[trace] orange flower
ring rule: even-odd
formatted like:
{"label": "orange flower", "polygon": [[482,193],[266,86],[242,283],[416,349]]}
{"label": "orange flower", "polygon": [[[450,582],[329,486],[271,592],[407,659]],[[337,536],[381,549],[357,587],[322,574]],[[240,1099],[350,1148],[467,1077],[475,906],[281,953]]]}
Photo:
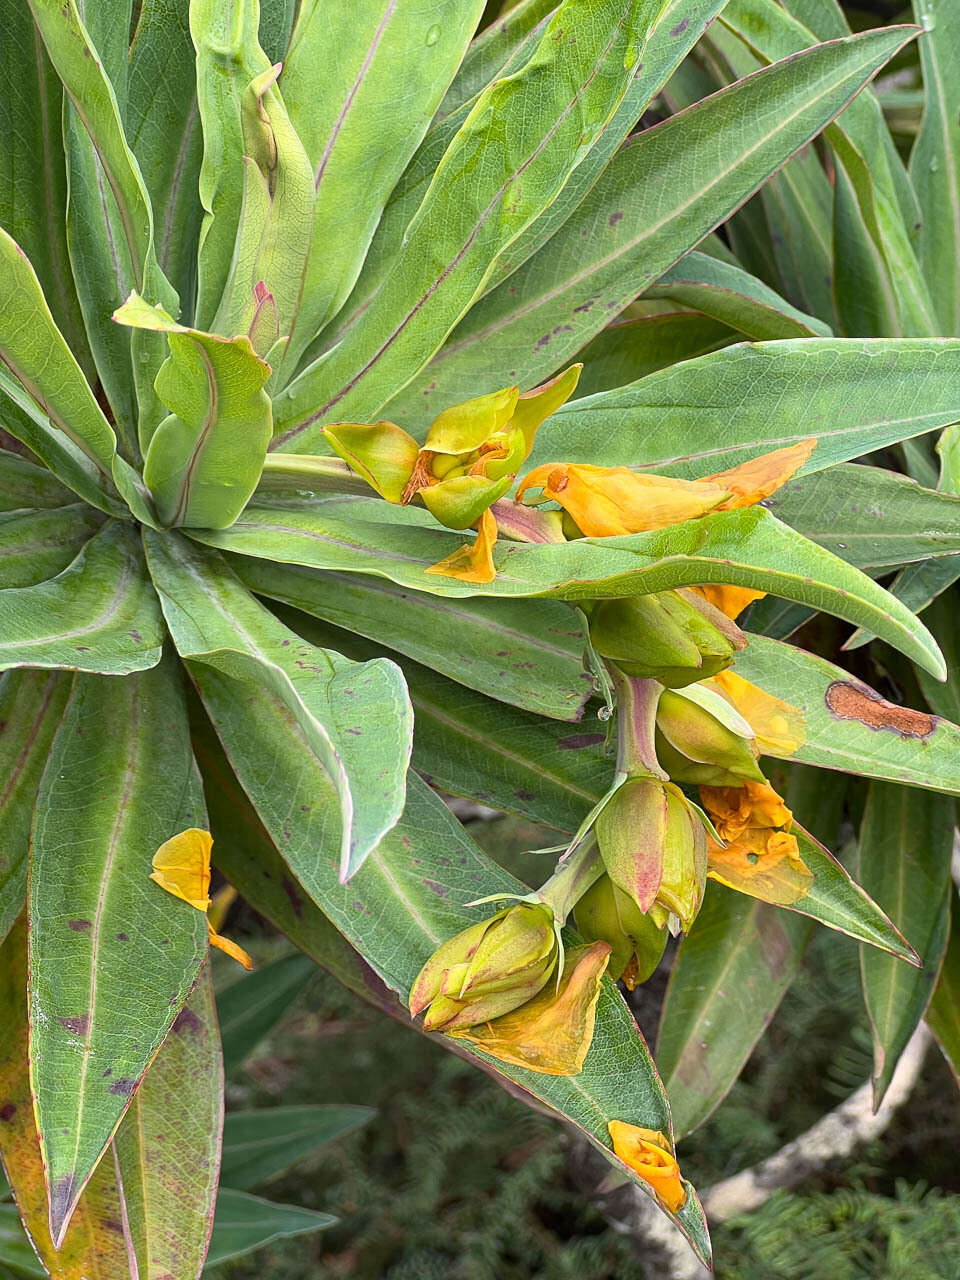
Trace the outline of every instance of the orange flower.
{"label": "orange flower", "polygon": [[801,710],[769,693],[730,670],[719,672],[709,683],[744,717],[754,732],[756,747],[761,755],[774,755],[782,758],[794,756],[806,739],[805,718]]}
{"label": "orange flower", "polygon": [[477,524],[477,535],[473,543],[461,547],[440,561],[426,569],[424,573],[450,576],[467,583],[488,583],[494,580],[496,572],[492,555],[498,532],[496,520],[489,509],[483,512]]}
{"label": "orange flower", "polygon": [[725,846],[708,837],[708,875],[715,880],[745,894],[779,905],[791,905],[808,892],[813,877],[800,855],[797,839],[791,834],[792,814],[776,791],[768,784],[748,782],[742,787],[700,787],[701,800]]}
{"label": "orange flower", "polygon": [[753,505],[770,496],[793,476],[810,457],[816,445],[815,437],[756,457],[723,472],[710,475],[707,479],[730,489],[732,495],[720,509],[729,510]]}
{"label": "orange flower", "polygon": [[[153,871],[149,877],[168,893],[184,901],[206,916],[212,904],[209,895],[212,840],[210,833],[202,829],[190,828],[172,837],[160,846],[152,860]],[[208,918],[209,943],[223,951],[248,969],[252,969],[252,961],[247,953],[235,943],[219,934]]]}
{"label": "orange flower", "polygon": [[677,1213],[686,1204],[687,1194],[682,1182],[678,1164],[668,1140],[662,1132],[644,1128],[628,1123],[614,1120],[607,1123],[615,1154],[652,1188],[658,1198],[671,1213]]}
{"label": "orange flower", "polygon": [[764,597],[767,593],[753,589],[723,584],[702,584],[688,588],[732,620],[736,620],[749,604]]}

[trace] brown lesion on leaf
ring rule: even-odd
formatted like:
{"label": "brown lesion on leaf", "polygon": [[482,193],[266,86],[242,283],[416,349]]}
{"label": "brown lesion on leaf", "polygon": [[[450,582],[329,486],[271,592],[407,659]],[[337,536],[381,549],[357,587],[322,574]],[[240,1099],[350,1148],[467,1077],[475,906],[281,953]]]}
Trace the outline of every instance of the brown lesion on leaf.
{"label": "brown lesion on leaf", "polygon": [[73,1017],[57,1018],[57,1022],[65,1029],[73,1034],[80,1035],[86,1035],[89,1029],[90,1021],[88,1014]]}
{"label": "brown lesion on leaf", "polygon": [[938,720],[933,715],[893,704],[865,686],[849,681],[833,681],[825,693],[825,704],[834,717],[840,720],[856,721],[873,730],[890,730],[905,738],[927,739],[934,731]]}

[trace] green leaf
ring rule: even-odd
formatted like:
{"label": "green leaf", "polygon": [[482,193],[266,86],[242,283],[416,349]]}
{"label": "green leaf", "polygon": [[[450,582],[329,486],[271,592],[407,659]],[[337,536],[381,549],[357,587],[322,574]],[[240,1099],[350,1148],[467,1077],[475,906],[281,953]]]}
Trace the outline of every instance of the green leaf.
{"label": "green leaf", "polygon": [[602,330],[577,354],[584,367],[575,394],[579,398],[614,389],[683,360],[694,358],[739,340],[739,334],[727,326],[695,312],[680,311],[617,319]]}
{"label": "green leaf", "polygon": [[960,922],[960,900],[954,890],[951,909],[952,923],[949,942],[943,960],[937,984],[926,1011],[925,1020],[936,1038],[947,1060],[956,1079],[960,1082]]}
{"label": "green leaf", "polygon": [[58,674],[29,669],[8,672],[0,677],[0,722],[5,726],[0,741],[0,851],[0,940],[4,939],[24,907],[27,883],[27,858],[31,824],[38,785],[70,690],[70,680]]}
{"label": "green leaf", "polygon": [[[285,711],[263,687],[241,686],[212,672],[202,676],[201,692],[241,783],[284,860],[244,821],[244,844],[220,848],[218,863],[241,891],[322,964],[330,964],[331,938],[313,901],[359,951],[372,972],[352,967],[333,938],[333,962],[346,984],[406,1021],[385,987],[405,997],[422,964],[438,943],[483,916],[461,904],[490,892],[523,893],[528,889],[483,856],[443,803],[414,775],[409,776],[405,814],[346,886],[338,883],[333,791],[300,740],[289,733]],[[627,1119],[669,1132],[669,1114],[651,1060],[627,1008],[612,982],[603,982],[594,1038],[581,1075],[571,1078],[548,1076],[499,1062],[460,1041],[440,1038],[444,1046],[480,1062],[580,1129],[613,1162],[606,1125],[609,1119]],[[692,1195],[677,1222],[702,1255],[709,1249],[699,1204]],[[204,775],[216,780],[210,791],[229,795],[229,776],[213,744],[203,754]],[[231,802],[222,815],[228,822],[241,806]]]}
{"label": "green leaf", "polygon": [[[73,108],[89,138],[89,145],[73,147],[73,155],[85,159],[73,182],[91,195],[100,191],[99,164],[116,209],[103,193],[100,215],[103,237],[86,241],[92,248],[101,247],[117,233],[117,256],[109,258],[105,265],[120,264],[120,279],[114,279],[114,305],[126,295],[129,273],[133,286],[172,313],[179,309],[176,295],[157,265],[153,236],[153,219],[150,201],[137,160],[126,141],[117,92],[80,17],[75,0],[28,0],[34,19]],[[162,357],[162,344],[150,333],[133,341],[131,353],[139,412],[141,441],[147,439],[159,415],[153,392],[153,378]],[[107,324],[108,311],[99,279],[92,279],[86,309],[97,308],[96,324],[91,316],[87,329]],[[116,5],[88,6],[91,16],[126,37]],[[83,254],[73,254],[77,271],[84,266]],[[117,368],[115,352],[109,358],[111,368]],[[124,68],[126,59],[115,59]],[[121,94],[125,98],[125,76]],[[116,65],[109,68],[117,76]]]}
{"label": "green leaf", "polygon": [[105,517],[99,512],[83,503],[58,508],[34,510],[24,509],[0,513],[0,589],[31,586],[50,578],[67,567],[102,524]]}
{"label": "green leaf", "polygon": [[404,590],[383,579],[336,573],[319,574],[302,568],[238,558],[231,562],[241,580],[251,590],[397,650],[462,684],[508,704],[564,721],[578,721],[592,689],[592,676],[582,668],[587,639],[582,625],[569,607],[553,602],[457,600]]}
{"label": "green leaf", "polygon": [[[617,108],[588,154],[582,158],[555,199],[494,263],[481,292],[488,292],[523,264],[545,244],[580,205],[659,90],[695,44],[726,0],[666,0],[648,33],[643,50],[643,59]],[[435,122],[391,195],[355,289],[333,329],[321,338],[327,348],[356,323],[385,279],[389,276],[404,245],[405,232],[423,199],[450,142],[476,102],[472,100]],[[497,75],[497,80],[514,74],[528,63],[548,21],[545,15]],[[506,15],[484,32],[492,37],[506,24]]]}
{"label": "green leaf", "polygon": [[328,1214],[292,1205],[273,1203],[237,1190],[222,1188],[218,1194],[212,1235],[207,1260],[207,1268],[231,1259],[240,1258],[277,1240],[311,1233],[334,1226],[339,1220]]}
{"label": "green leaf", "polygon": [[[304,347],[341,306],[354,285],[386,201],[419,144],[461,59],[483,10],[483,0],[443,0],[426,7],[417,0],[392,0],[356,9],[334,2],[302,6],[280,83],[292,122],[308,153],[317,206],[312,221],[312,237],[319,250],[311,255],[304,279],[302,312],[284,362],[291,373]],[[337,48],[336,59],[329,61],[328,49]]]}
{"label": "green leaf", "polygon": [[[960,578],[960,555],[946,555],[912,562],[906,565],[886,589],[915,613],[923,612],[935,600]],[[852,651],[875,638],[859,629],[843,646],[845,651]],[[960,709],[956,714],[950,713],[954,719],[960,718]],[[938,642],[943,646],[942,638]]]}
{"label": "green leaf", "polygon": [[18,1210],[14,1204],[6,1203],[0,1206],[0,1263],[11,1268],[15,1276],[37,1277],[41,1280],[46,1280],[49,1274],[37,1258],[30,1241],[20,1221]]}
{"label": "green leaf", "polygon": [[0,511],[13,511],[28,508],[34,509],[64,507],[73,503],[76,495],[60,483],[52,472],[15,453],[0,449]]}
{"label": "green leaf", "polygon": [[[173,285],[182,301],[184,323],[192,311],[197,249],[203,210],[197,193],[203,145],[196,96],[195,54],[189,31],[189,0],[143,0],[129,53],[129,77],[126,113],[127,129],[154,209],[156,250],[159,265]],[[263,18],[277,11],[276,4],[264,5]],[[116,304],[128,295],[126,290]]]}
{"label": "green leaf", "polygon": [[719,884],[710,884],[691,932],[681,943],[672,968],[662,1010],[656,1055],[658,1068],[666,1088],[678,1138],[698,1127],[719,1105],[742,1070],[764,1028],[796,976],[813,927],[808,919],[744,896]]}
{"label": "green leaf", "polygon": [[121,675],[154,667],[160,659],[164,634],[159,604],[146,574],[140,539],[132,526],[112,520],[89,541],[73,562],[56,577],[32,587],[12,588],[0,592],[0,670],[27,666],[71,669]]}
{"label": "green leaf", "polygon": [[345,882],[397,821],[404,804],[404,784],[412,738],[412,715],[401,673],[393,663],[382,661],[359,665],[299,640],[248,593],[222,559],[175,536],[148,535],[148,560],[174,643],[201,689],[214,673],[222,673],[234,684],[251,682],[265,688],[287,714],[315,765],[338,795],[340,810],[341,875]]}
{"label": "green leaf", "polygon": [[182,1276],[188,1280],[201,1274],[212,1224],[217,1187],[221,1131],[223,1123],[223,1071],[209,963],[173,1023],[133,1099],[113,1142],[134,1258],[140,1277]]}
{"label": "green leaf", "polygon": [[873,950],[861,949],[861,967],[864,995],[874,1038],[873,1096],[875,1109],[882,1101],[900,1056],[927,1007],[937,979],[948,937],[951,887],[950,867],[954,841],[955,801],[923,794],[909,788],[873,783],[870,788],[859,838],[858,876],[866,891],[875,897],[919,953],[923,969],[913,969]]}
{"label": "green leaf", "polygon": [[[455,597],[550,595],[567,600],[640,594],[700,583],[720,582],[751,587],[816,607],[858,625],[865,625],[940,679],[944,675],[943,659],[923,625],[897,601],[859,572],[780,523],[761,506],[722,513],[647,533],[614,538],[583,539],[561,544],[498,544],[496,580],[483,587],[424,572],[461,543],[451,534],[412,524],[419,515],[398,517],[406,523],[400,554],[396,526],[371,520],[342,518],[344,505],[362,510],[363,499],[348,504],[318,499],[305,510],[249,508],[231,529],[220,532],[194,531],[194,538],[227,551],[313,567],[373,574],[433,594]],[[338,515],[326,516],[331,506]]]}
{"label": "green leaf", "polygon": [[765,502],[777,517],[848,562],[862,569],[883,570],[915,561],[960,554],[960,497],[921,487],[910,477],[876,467],[848,464],[794,480]]}
{"label": "green leaf", "polygon": [[[241,977],[217,994],[217,1016],[220,1027],[224,1074],[230,1077],[266,1034],[275,1026],[315,973],[315,966],[307,957],[293,953]],[[220,862],[221,842],[215,840],[214,857]],[[236,837],[232,830],[227,830],[225,843]]]}
{"label": "green leaf", "polygon": [[[960,342],[949,340],[812,340],[737,345],[655,373],[625,388],[563,405],[541,428],[529,461],[530,467],[551,461],[621,465],[691,478],[719,472],[758,454],[816,436],[819,442],[802,473],[819,470],[953,422],[960,406]],[[772,421],[769,405],[775,401],[778,409]]]}
{"label": "green leaf", "polygon": [[783,642],[751,633],[747,648],[735,656],[734,671],[766,691],[798,708],[804,719],[805,740],[789,759],[815,766],[960,795],[960,728],[948,721],[890,703],[863,682],[828,661]]}
{"label": "green leaf", "polygon": [[943,593],[930,608],[927,615],[931,630],[941,644],[947,665],[947,681],[943,684],[930,680],[925,673],[916,672],[926,701],[938,716],[950,717],[954,722],[960,722],[960,637],[957,626],[958,591],[954,589]]}
{"label": "green leaf", "polygon": [[[565,226],[511,278],[477,304],[418,378],[389,404],[385,415],[405,427],[449,404],[502,382],[504,370],[523,387],[532,386],[556,368],[731,213],[795,151],[823,127],[905,40],[902,28],[825,45],[760,71],[627,142]],[[285,420],[288,411],[278,405],[278,420]],[[325,404],[315,418],[330,418]]]}
{"label": "green leaf", "polygon": [[799,311],[762,282],[737,266],[701,252],[692,252],[659,278],[652,288],[646,291],[644,298],[664,298],[694,309],[756,340],[767,340],[832,336],[828,325],[815,317]]}
{"label": "green leaf", "polygon": [[159,516],[166,524],[219,528],[229,526],[246,505],[259,479],[272,430],[271,404],[264,388],[271,368],[256,355],[247,337],[228,339],[181,326],[134,294],[114,317],[121,323],[166,334],[170,353],[156,376],[156,394],[170,414],[157,426],[147,451],[143,477],[155,497]]}
{"label": "green leaf", "polygon": [[3,1095],[5,1120],[0,1128],[0,1152],[17,1204],[0,1206],[0,1251],[0,1261],[25,1257],[18,1247],[21,1239],[27,1247],[26,1262],[35,1257],[22,1227],[16,1233],[17,1210],[42,1265],[37,1272],[25,1267],[25,1274],[51,1275],[66,1280],[95,1276],[125,1278],[129,1276],[129,1263],[124,1233],[116,1227],[123,1217],[123,1207],[111,1154],[100,1163],[83,1193],[64,1239],[55,1251],[50,1234],[47,1192],[28,1069],[27,982],[27,928],[23,914],[5,942],[0,953],[0,1091]]}
{"label": "green leaf", "polygon": [[627,90],[652,22],[661,8],[660,0],[564,0],[545,32],[536,53],[520,71],[484,90],[447,152],[407,234],[403,255],[368,309],[335,350],[300,375],[276,403],[280,447],[305,452],[317,422],[337,420],[365,421],[423,366],[480,290],[494,260],[551,202],[596,141]]}
{"label": "green leaf", "polygon": [[202,796],[190,749],[182,691],[174,662],[120,681],[88,676],[77,677],[39,789],[31,842],[29,891],[31,1074],[50,1200],[51,1235],[59,1243],[84,1188],[150,1062],[191,989],[207,952],[207,925],[203,914],[149,881],[152,856],[163,842],[186,828],[205,825]]}
{"label": "green leaf", "polygon": [[471,42],[463,57],[435,115],[436,121],[442,121],[481,92],[495,79],[502,78],[504,68],[513,65],[535,41],[538,30],[556,7],[557,0],[520,0],[498,16],[498,20],[485,26]]}
{"label": "green leaf", "polygon": [[36,30],[29,8],[20,0],[4,0],[0,5],[0,30],[4,31],[0,52],[0,73],[6,90],[0,100],[0,169],[6,177],[0,189],[0,224],[21,247],[34,266],[57,325],[77,358],[88,373],[92,365],[69,262],[65,232],[66,190],[62,131],[63,91]]}
{"label": "green leaf", "polygon": [[200,329],[210,330],[227,283],[239,227],[243,194],[243,163],[244,147],[240,105],[245,91],[253,79],[269,70],[271,65],[258,42],[259,4],[254,0],[191,0],[189,11],[190,31],[196,51],[197,100],[203,135],[203,153],[199,178],[199,194],[204,212],[197,261],[197,296],[195,324]]}
{"label": "green leaf", "polygon": [[591,808],[609,788],[613,760],[603,749],[606,735],[602,724],[593,718],[577,731],[571,725],[502,704],[480,694],[472,693],[436,672],[353,635],[299,614],[283,614],[290,627],[315,643],[330,646],[359,661],[375,656],[396,656],[403,670],[415,716],[412,765],[428,782],[450,793],[464,795],[489,806],[573,834]]}
{"label": "green leaf", "polygon": [[33,268],[17,244],[0,228],[0,256],[6,284],[3,307],[0,311],[0,359],[24,390],[19,395],[4,371],[0,386],[31,418],[23,431],[19,418],[8,427],[41,457],[69,487],[94,506],[118,515],[123,509],[116,496],[113,480],[117,441],[82,372],[54,322]]}
{"label": "green leaf", "polygon": [[270,1107],[262,1110],[233,1112],[226,1116],[224,1126],[221,1180],[224,1186],[241,1190],[248,1190],[265,1182],[320,1147],[366,1124],[376,1113],[373,1108],[343,1104]]}

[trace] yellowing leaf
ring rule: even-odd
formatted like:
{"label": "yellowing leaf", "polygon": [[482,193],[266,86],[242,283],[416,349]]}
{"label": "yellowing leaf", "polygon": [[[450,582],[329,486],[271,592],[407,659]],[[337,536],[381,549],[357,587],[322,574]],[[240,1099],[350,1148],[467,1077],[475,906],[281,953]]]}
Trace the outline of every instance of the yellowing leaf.
{"label": "yellowing leaf", "polygon": [[[153,871],[149,878],[170,894],[181,899],[206,915],[211,905],[209,891],[211,875],[210,864],[212,837],[209,832],[198,828],[190,828],[165,841],[156,852],[152,861]],[[225,952],[248,969],[252,969],[252,960],[241,947],[217,933],[208,919],[210,944]]]}

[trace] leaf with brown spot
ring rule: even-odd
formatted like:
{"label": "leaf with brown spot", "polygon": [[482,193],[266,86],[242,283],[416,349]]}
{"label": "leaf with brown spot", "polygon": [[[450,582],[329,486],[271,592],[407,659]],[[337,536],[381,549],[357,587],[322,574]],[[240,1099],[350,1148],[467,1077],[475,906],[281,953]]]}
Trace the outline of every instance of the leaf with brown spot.
{"label": "leaf with brown spot", "polygon": [[134,1098],[114,1140],[117,1162],[140,1280],[159,1280],[169,1274],[180,1280],[196,1280],[202,1270],[210,1236],[219,1169],[223,1108],[223,1068],[209,963],[178,1016]]}
{"label": "leaf with brown spot", "polygon": [[123,1230],[123,1211],[111,1153],[102,1161],[81,1196],[59,1250],[54,1250],[49,1228],[48,1205],[40,1145],[35,1124],[27,1066],[28,1038],[26,1000],[26,926],[22,916],[0,949],[0,1099],[0,1155],[22,1219],[36,1251],[47,1270],[59,1280],[132,1280]]}

